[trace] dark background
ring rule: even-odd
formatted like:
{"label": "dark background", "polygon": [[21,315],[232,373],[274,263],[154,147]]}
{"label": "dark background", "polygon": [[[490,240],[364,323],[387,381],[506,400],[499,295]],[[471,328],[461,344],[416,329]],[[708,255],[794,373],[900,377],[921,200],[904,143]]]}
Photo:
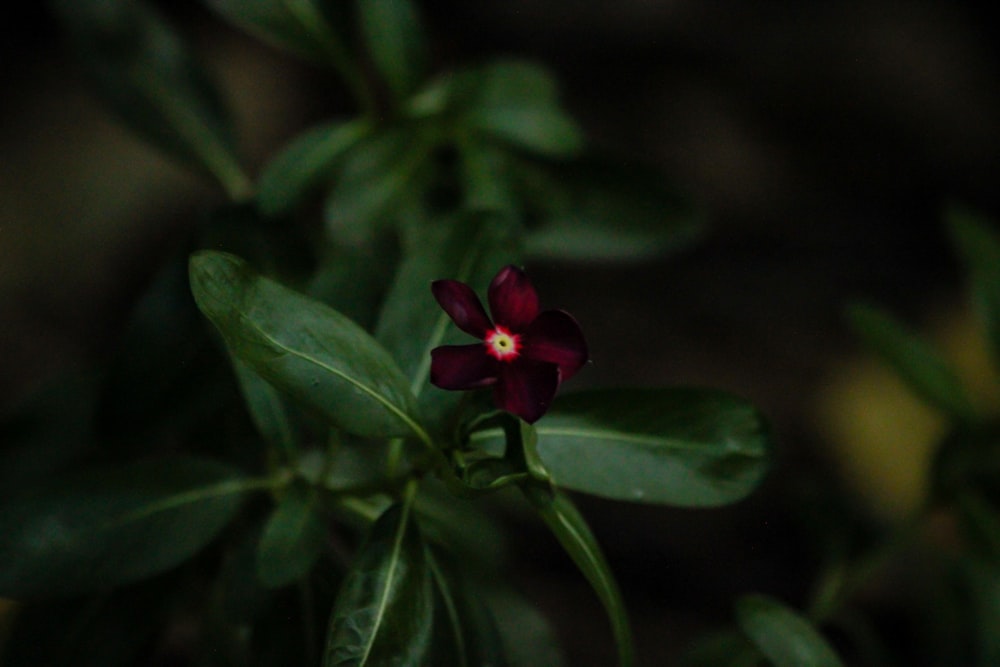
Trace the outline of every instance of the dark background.
{"label": "dark background", "polygon": [[[711,221],[701,242],[661,259],[631,265],[551,264],[528,267],[546,303],[573,311],[589,334],[594,362],[577,385],[692,384],[718,386],[752,399],[771,418],[778,444],[776,468],[759,494],[734,508],[695,511],[625,506],[580,499],[621,580],[634,619],[640,665],[663,665],[699,631],[728,619],[733,597],[756,589],[800,605],[820,556],[809,550],[793,494],[817,481],[840,488],[877,522],[892,522],[907,502],[864,491],[893,485],[892,466],[851,467],[850,447],[872,447],[868,442],[838,443],[835,424],[858,418],[829,396],[859,352],[842,319],[844,303],[856,298],[872,299],[932,334],[963,329],[961,277],[941,223],[945,205],[957,200],[992,215],[1000,212],[1000,110],[998,22],[987,3],[894,1],[804,3],[770,2],[483,0],[471,3],[439,1],[422,4],[441,65],[474,61],[500,54],[533,57],[549,65],[562,82],[566,106],[584,125],[592,146],[626,163],[645,162],[661,169],[665,186],[689,193]],[[121,128],[94,99],[44,10],[27,2],[24,16],[0,24],[0,390],[2,411],[55,374],[96,363],[113,347],[120,325],[156,266],[206,209],[224,198]],[[349,108],[338,81],[227,27],[193,2],[159,3],[199,48],[235,107],[247,163],[255,170],[300,129]],[[556,623],[571,665],[611,665],[612,643],[597,601],[540,528],[521,527],[516,575]]]}

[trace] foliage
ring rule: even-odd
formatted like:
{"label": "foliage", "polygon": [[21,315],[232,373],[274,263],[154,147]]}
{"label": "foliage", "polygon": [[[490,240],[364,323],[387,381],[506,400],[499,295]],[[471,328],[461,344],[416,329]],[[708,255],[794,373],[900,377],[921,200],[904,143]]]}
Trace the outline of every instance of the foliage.
{"label": "foliage", "polygon": [[[489,405],[487,391],[447,392],[432,386],[432,351],[470,342],[449,319],[475,298],[451,299],[448,313],[434,304],[433,280],[483,291],[501,267],[529,262],[622,262],[658,257],[698,236],[702,222],[694,209],[665,188],[656,173],[620,166],[589,151],[582,130],[562,105],[554,76],[538,63],[512,58],[453,64],[437,63],[432,30],[412,0],[204,0],[215,19],[328,70],[355,104],[354,113],[305,129],[252,176],[243,167],[231,111],[197,54],[152,4],[141,0],[49,0],[82,71],[122,124],[219,186],[228,203],[209,213],[180,253],[167,258],[106,366],[54,385],[0,427],[0,663],[7,665],[139,665],[179,650],[184,665],[425,665],[551,667],[564,664],[553,631],[531,596],[511,583],[497,507],[518,507],[547,530],[592,589],[623,667],[635,663],[627,605],[608,559],[576,501],[587,496],[618,502],[707,510],[739,501],[757,490],[769,468],[772,436],[761,414],[747,400],[716,389],[684,387],[598,388],[563,392],[529,421]],[[805,521],[820,545],[815,585],[806,599],[789,604],[774,594],[748,593],[734,600],[731,625],[694,642],[685,664],[780,667],[911,664],[995,665],[1000,661],[1000,423],[977,403],[945,357],[911,327],[877,306],[855,302],[846,311],[851,330],[921,399],[947,419],[922,506],[898,526],[873,530],[852,510],[813,496],[802,514],[826,512],[825,521]],[[1000,233],[973,212],[949,210],[948,228],[998,373],[1000,369]],[[893,645],[865,597],[889,569],[915,553],[926,570],[903,605],[927,629]],[[932,529],[943,519],[953,530],[943,538]],[[562,392],[562,368],[548,388]],[[180,649],[170,643],[193,626]]]}
{"label": "foliage", "polygon": [[754,490],[768,466],[769,436],[760,414],[744,400],[712,389],[590,390],[563,396],[537,426],[483,404],[478,393],[450,394],[429,386],[430,351],[461,338],[432,300],[429,281],[446,277],[481,289],[499,267],[531,258],[614,261],[655,255],[691,238],[700,224],[690,207],[662,190],[651,173],[623,173],[585,151],[582,131],[561,106],[553,76],[536,63],[508,59],[436,72],[418,8],[408,0],[330,3],[319,0],[205,0],[216,16],[291,54],[330,68],[357,104],[357,114],[306,130],[251,178],[241,167],[230,112],[187,41],[146,1],[52,1],[49,8],[64,26],[82,67],[122,122],[217,182],[232,201],[208,216],[192,246],[166,263],[106,370],[40,403],[38,424],[0,452],[0,597],[18,600],[16,617],[3,650],[5,664],[146,664],[169,628],[196,618],[198,639],[185,647],[189,664],[454,665],[559,664],[558,650],[546,621],[504,580],[502,542],[482,497],[522,498],[577,565],[607,613],[622,666],[633,664],[626,608],[609,564],[568,490],[628,502],[705,508],[738,501]]}
{"label": "foliage", "polygon": [[[748,401],[716,389],[685,387],[596,388],[560,393],[533,423],[489,405],[482,391],[444,392],[431,385],[433,350],[470,342],[448,319],[475,298],[451,299],[447,314],[435,305],[430,286],[441,279],[482,291],[499,268],[529,262],[614,262],[654,258],[698,236],[702,218],[647,170],[623,167],[588,150],[582,130],[562,105],[554,76],[539,64],[511,57],[447,67],[437,62],[433,30],[412,0],[204,0],[210,16],[328,72],[354,103],[354,112],[305,129],[252,176],[242,166],[231,110],[194,49],[149,0],[49,0],[80,68],[121,123],[219,186],[229,202],[208,213],[180,254],[168,256],[105,366],[54,385],[0,425],[0,662],[4,665],[143,665],[173,660],[196,666],[564,665],[554,633],[531,595],[511,583],[497,507],[521,509],[547,530],[592,589],[623,667],[635,663],[627,605],[608,560],[576,500],[588,496],[619,502],[706,510],[742,500],[758,487],[769,468],[772,443],[766,421]],[[1000,661],[1000,424],[972,396],[944,356],[902,321],[874,305],[857,303],[846,312],[852,331],[921,399],[947,419],[923,505],[897,527],[876,526],[814,489],[801,510],[820,547],[815,586],[792,605],[773,594],[749,593],[735,599],[731,626],[694,641],[685,664],[780,667],[913,664],[995,665]],[[973,212],[955,208],[947,220],[996,369],[1000,373],[1000,233]],[[922,630],[893,643],[866,597],[894,564],[914,557],[919,564],[903,604]],[[944,517],[952,533],[934,532]],[[559,373],[547,388],[563,390]]]}
{"label": "foliage", "polygon": [[[482,391],[444,392],[431,385],[432,350],[470,342],[448,319],[473,298],[452,299],[448,314],[436,306],[429,285],[443,279],[482,291],[499,268],[529,262],[623,261],[654,258],[698,236],[699,214],[647,170],[623,167],[588,150],[582,130],[561,104],[555,78],[539,64],[511,57],[447,67],[435,62],[434,35],[413,0],[204,0],[211,16],[329,72],[354,103],[354,113],[306,128],[251,177],[241,161],[230,108],[188,41],[149,0],[49,0],[80,68],[121,123],[219,186],[229,202],[207,213],[190,242],[162,265],[106,366],[51,387],[0,426],[0,663],[7,665],[143,665],[174,660],[193,665],[455,666],[563,665],[555,635],[531,595],[511,583],[496,507],[521,509],[546,528],[595,593],[622,667],[635,663],[626,602],[600,544],[575,502],[580,497],[703,510],[737,502],[756,490],[768,470],[772,444],[766,421],[748,401],[716,389],[684,387],[596,388],[560,393],[533,423],[489,405]],[[857,303],[846,314],[853,332],[922,400],[945,417],[949,429],[936,448],[926,499],[912,517],[885,531],[813,489],[802,510],[821,547],[815,587],[792,605],[772,594],[748,593],[734,600],[732,625],[695,641],[685,664],[780,667],[912,664],[995,665],[1000,659],[1000,423],[977,403],[943,355],[900,320],[874,305]],[[947,220],[996,369],[1000,373],[1000,233],[973,212],[955,208]],[[920,565],[903,605],[924,631],[893,643],[865,596],[889,569],[914,555]],[[943,518],[954,530],[943,537],[933,530]]]}

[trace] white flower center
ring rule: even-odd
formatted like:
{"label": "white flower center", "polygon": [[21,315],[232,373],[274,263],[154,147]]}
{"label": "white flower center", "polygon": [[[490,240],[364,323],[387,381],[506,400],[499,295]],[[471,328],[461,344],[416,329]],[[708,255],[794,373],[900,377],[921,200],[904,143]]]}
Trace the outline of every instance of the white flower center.
{"label": "white flower center", "polygon": [[511,333],[503,327],[498,326],[486,336],[485,341],[488,353],[495,358],[502,361],[511,361],[519,357],[521,344],[519,336]]}

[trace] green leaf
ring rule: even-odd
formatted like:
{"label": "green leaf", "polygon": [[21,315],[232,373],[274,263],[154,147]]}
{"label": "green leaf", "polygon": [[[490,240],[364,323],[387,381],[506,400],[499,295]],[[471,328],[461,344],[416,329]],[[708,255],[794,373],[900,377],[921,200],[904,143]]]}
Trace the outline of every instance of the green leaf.
{"label": "green leaf", "polygon": [[427,177],[428,156],[433,139],[401,128],[396,128],[366,137],[355,144],[346,154],[336,175],[334,185],[325,202],[324,213],[327,228],[332,238],[354,245],[368,243],[382,223],[395,216]]}
{"label": "green leaf", "polygon": [[251,419],[260,434],[268,444],[284,454],[290,463],[296,459],[296,435],[285,405],[280,394],[248,365],[233,357],[233,367]]}
{"label": "green leaf", "polygon": [[618,586],[599,546],[584,519],[566,495],[544,484],[530,483],[521,485],[521,489],[532,505],[591,585],[607,612],[618,649],[620,667],[629,667],[632,663],[632,639],[627,614]]}
{"label": "green leaf", "polygon": [[500,107],[483,109],[470,114],[468,119],[475,128],[522,148],[548,156],[557,157],[565,157],[572,156],[579,152],[583,145],[582,133],[572,119],[557,109],[536,108]]}
{"label": "green leaf", "polygon": [[223,253],[204,251],[193,255],[190,264],[191,286],[198,306],[220,331],[231,353],[280,390],[318,411],[344,430],[364,436],[377,437],[416,435],[426,440],[426,435],[419,423],[415,400],[404,377],[388,353],[361,328],[338,312],[256,273],[242,259]]}
{"label": "green leaf", "polygon": [[737,601],[736,608],[737,619],[744,632],[776,667],[842,667],[842,663],[835,652],[809,621],[790,608],[770,598],[760,595],[747,595]]}
{"label": "green leaf", "polygon": [[631,165],[625,166],[594,158],[561,165],[553,165],[543,168],[523,162],[509,172],[518,178],[517,188],[528,203],[529,215],[540,220],[539,224],[530,230],[526,240],[526,253],[537,258],[579,261],[636,261],[651,259],[690,244],[698,237],[704,226],[702,216],[689,202],[666,187],[662,175],[653,170]]}
{"label": "green leaf", "polygon": [[442,666],[449,665],[456,667],[505,667],[508,663],[505,656],[503,644],[494,617],[483,599],[482,593],[443,555],[428,548],[427,559],[435,589],[435,607],[434,640],[429,664]]}
{"label": "green leaf", "polygon": [[476,103],[482,107],[522,106],[527,107],[553,107],[558,105],[558,85],[552,73],[542,65],[527,60],[513,59],[500,59],[476,70]]}
{"label": "green leaf", "polygon": [[479,138],[511,145],[520,149],[550,157],[564,158],[577,154],[583,145],[582,134],[575,122],[560,108],[557,87],[550,73],[536,64],[517,60],[503,60],[481,67],[467,69],[440,77],[427,85],[408,101],[405,112],[412,118],[422,119],[442,117],[452,131],[458,128],[469,130]]}
{"label": "green leaf", "polygon": [[281,47],[308,59],[319,62],[340,62],[346,55],[343,50],[343,38],[336,30],[334,26],[343,22],[343,18],[332,13],[337,4],[318,0],[207,0],[208,6],[233,24],[255,35],[273,45]]}
{"label": "green leaf", "polygon": [[492,143],[469,138],[459,143],[459,149],[462,184],[465,195],[465,208],[475,211],[513,212],[517,208],[511,188],[509,171],[511,167],[507,152]]}
{"label": "green leaf", "polygon": [[308,285],[307,293],[352,319],[368,331],[373,330],[381,307],[381,302],[389,288],[399,259],[398,242],[387,237],[378,237],[374,243],[358,245],[328,241],[324,246],[317,266]]}
{"label": "green leaf", "polygon": [[947,214],[953,241],[969,273],[973,298],[991,348],[995,368],[1000,369],[1000,236],[995,227],[980,216],[960,208],[954,208]]}
{"label": "green leaf", "polygon": [[358,0],[357,5],[362,33],[373,61],[390,89],[398,100],[405,98],[416,89],[426,74],[428,59],[428,50],[417,9],[410,0]]}
{"label": "green leaf", "polygon": [[433,227],[427,226],[411,231],[404,248],[405,255],[384,303],[382,312],[375,330],[376,337],[399,362],[404,373],[410,380],[411,391],[420,398],[421,406],[427,414],[440,414],[444,408],[453,408],[461,397],[459,393],[434,390],[424,391],[429,385],[430,351],[441,345],[473,342],[470,337],[458,330],[435,301],[430,289],[432,280],[445,278],[457,280],[477,287],[487,285],[497,271],[516,258],[516,238],[514,226],[507,218],[487,214],[469,213],[458,215]]}
{"label": "green leaf", "polygon": [[103,2],[77,2],[73,0],[56,0],[51,6],[71,37],[79,61],[93,79],[100,94],[122,119],[145,138],[177,158],[199,166],[217,178],[233,198],[242,198],[250,192],[250,184],[237,159],[231,119],[219,92],[188,48],[152,7],[134,0],[111,0]]}
{"label": "green leaf", "polygon": [[475,71],[469,75],[475,90],[474,100],[466,112],[465,121],[472,127],[493,137],[527,150],[554,157],[565,157],[575,155],[583,146],[582,134],[575,122],[559,106],[557,88],[552,76],[540,66],[522,61],[501,61]]}
{"label": "green leaf", "polygon": [[974,417],[974,410],[955,372],[931,345],[884,311],[871,306],[855,304],[848,311],[851,326],[873,352],[892,368],[914,393],[930,405],[953,417],[961,419],[970,419]]}
{"label": "green leaf", "polygon": [[257,576],[266,587],[275,588],[297,581],[307,575],[321,553],[327,538],[327,532],[320,517],[316,511],[316,494],[307,484],[293,484],[286,489],[277,506],[264,528],[257,552]]}
{"label": "green leaf", "polygon": [[39,486],[31,495],[15,498],[0,507],[0,597],[33,598],[103,590],[150,576],[179,565],[209,543],[236,513],[243,495],[252,488],[261,488],[262,482],[248,482],[239,472],[220,463],[188,458],[175,458],[132,464],[120,467],[94,470]]}
{"label": "green leaf", "polygon": [[309,130],[295,140],[266,165],[260,177],[258,184],[257,200],[263,215],[278,216],[286,213],[298,206],[309,191],[332,177],[334,170],[346,153],[371,132],[370,123],[364,119],[331,123]]}
{"label": "green leaf", "polygon": [[530,61],[513,59],[502,59],[482,66],[447,72],[430,82],[408,101],[405,110],[410,117],[425,119],[448,112],[464,113],[471,110],[514,106],[533,107],[558,107],[558,89],[553,76],[543,67]]}
{"label": "green leaf", "polygon": [[507,534],[497,518],[485,511],[483,505],[475,500],[456,497],[442,483],[430,478],[423,481],[414,504],[414,511],[419,519],[422,533],[429,544],[442,546],[461,563],[473,563],[480,571],[496,573],[502,569],[507,553]]}
{"label": "green leaf", "polygon": [[[537,452],[553,482],[559,486],[616,500],[695,507],[723,505],[743,498],[756,487],[766,470],[771,442],[761,415],[748,402],[718,390],[682,388],[595,390],[570,394],[556,399],[550,412],[535,425],[538,437]],[[473,434],[472,441],[480,448],[493,450],[502,434],[496,429]]]}
{"label": "green leaf", "polygon": [[537,446],[538,438],[535,426],[507,412],[496,411],[469,424],[473,429],[465,439],[466,443],[473,441],[484,431],[488,431],[498,424],[503,432],[503,441],[479,438],[476,444],[479,448],[479,452],[471,451],[467,463],[463,462],[462,479],[470,487],[481,490],[496,490],[513,483],[519,483],[531,478],[549,483],[552,479],[538,455]]}
{"label": "green leaf", "polygon": [[420,666],[430,644],[433,609],[433,594],[425,557],[425,548],[416,525],[411,518],[408,505],[397,504],[385,511],[372,527],[369,537],[357,556],[338,596],[332,613],[323,663],[324,667],[374,667],[378,665]]}

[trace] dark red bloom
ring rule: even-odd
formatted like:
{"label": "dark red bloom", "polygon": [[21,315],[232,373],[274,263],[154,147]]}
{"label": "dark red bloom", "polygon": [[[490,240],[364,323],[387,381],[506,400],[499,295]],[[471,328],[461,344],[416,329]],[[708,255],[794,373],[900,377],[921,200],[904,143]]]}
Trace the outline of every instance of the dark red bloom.
{"label": "dark red bloom", "polygon": [[575,374],[588,360],[588,349],[580,327],[572,316],[561,310],[539,311],[539,299],[526,274],[517,267],[508,266],[500,270],[489,286],[488,297],[492,321],[471,287],[455,280],[437,280],[432,285],[432,292],[440,305],[460,329],[483,341],[476,344],[438,347],[432,350],[431,381],[437,387],[450,390],[466,390],[493,385],[495,405],[531,423],[538,420],[548,409],[560,383]]}

